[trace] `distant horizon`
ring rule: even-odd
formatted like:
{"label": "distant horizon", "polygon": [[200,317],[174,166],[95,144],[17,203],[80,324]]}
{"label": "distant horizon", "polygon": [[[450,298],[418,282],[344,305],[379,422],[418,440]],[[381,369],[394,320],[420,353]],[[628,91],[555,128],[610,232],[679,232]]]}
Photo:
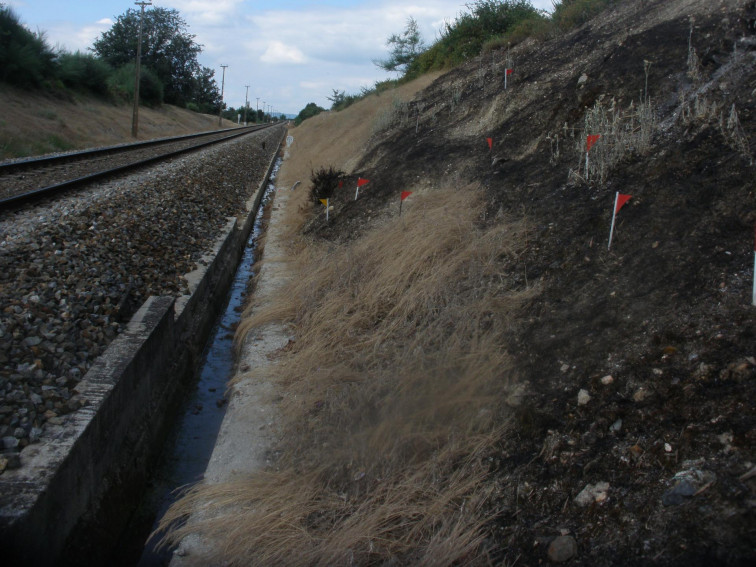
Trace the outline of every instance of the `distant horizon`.
{"label": "distant horizon", "polygon": [[[154,0],[151,6],[177,10],[203,50],[198,59],[200,64],[215,70],[215,81],[221,86],[220,64],[227,65],[224,89],[224,103],[231,108],[243,108],[248,85],[250,107],[273,105],[272,113],[296,115],[310,102],[330,109],[328,98],[336,90],[356,95],[363,87],[372,88],[376,82],[398,77],[378,68],[372,61],[387,58],[386,39],[403,31],[408,17],[417,20],[425,45],[432,44],[445,21],[450,21],[465,10],[469,0],[418,0],[409,4],[393,0],[327,0],[315,3],[311,0],[266,0],[255,2],[248,0]],[[89,51],[95,39],[110,28],[117,17],[130,9],[140,9],[133,1],[115,0],[66,4],[51,0],[9,0],[3,3],[12,9],[30,30],[43,32],[50,46],[72,52]],[[551,0],[532,0],[531,4],[538,9],[551,10]]]}

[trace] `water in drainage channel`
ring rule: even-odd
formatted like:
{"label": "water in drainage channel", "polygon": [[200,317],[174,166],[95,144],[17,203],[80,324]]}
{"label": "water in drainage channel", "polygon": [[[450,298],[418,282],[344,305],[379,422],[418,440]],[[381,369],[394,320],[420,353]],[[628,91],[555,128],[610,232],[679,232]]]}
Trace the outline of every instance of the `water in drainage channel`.
{"label": "water in drainage channel", "polygon": [[198,384],[188,395],[182,412],[166,444],[166,457],[153,479],[148,493],[128,531],[129,535],[116,552],[115,562],[120,565],[137,565],[141,567],[153,567],[167,565],[171,559],[172,549],[157,549],[157,540],[147,539],[161,517],[176,498],[177,489],[201,480],[211,455],[225,412],[225,390],[234,368],[233,331],[240,318],[240,313],[248,283],[253,274],[257,241],[261,234],[265,205],[274,190],[274,180],[282,161],[277,158],[251,233],[230,289],[225,309],[211,333],[203,354]]}

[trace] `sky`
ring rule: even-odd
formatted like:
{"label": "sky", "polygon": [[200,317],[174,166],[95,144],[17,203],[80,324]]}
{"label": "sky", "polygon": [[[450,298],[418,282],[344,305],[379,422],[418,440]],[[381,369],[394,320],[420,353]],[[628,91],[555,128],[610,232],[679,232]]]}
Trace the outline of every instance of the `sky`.
{"label": "sky", "polygon": [[[247,96],[251,107],[270,108],[277,113],[296,114],[311,101],[327,109],[334,90],[358,93],[361,87],[372,87],[376,81],[397,77],[378,68],[372,61],[386,58],[388,54],[387,39],[391,34],[403,32],[409,16],[417,20],[423,40],[431,45],[445,21],[453,20],[471,0],[152,0],[152,6],[177,10],[186,22],[188,31],[202,47],[199,64],[213,69],[219,88],[222,81],[221,65],[225,65],[224,102],[234,108],[243,107]],[[49,45],[71,51],[86,51],[103,32],[109,29],[117,17],[131,8],[138,9],[133,0],[2,0],[19,16],[22,23],[33,31],[44,31]],[[552,0],[530,0],[537,9],[552,9]]]}

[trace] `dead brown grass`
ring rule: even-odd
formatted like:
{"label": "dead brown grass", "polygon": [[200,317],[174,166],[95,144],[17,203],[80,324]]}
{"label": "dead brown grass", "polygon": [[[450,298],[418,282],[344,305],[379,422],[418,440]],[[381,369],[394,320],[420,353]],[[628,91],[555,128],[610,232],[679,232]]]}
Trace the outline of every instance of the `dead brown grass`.
{"label": "dead brown grass", "polygon": [[[280,457],[271,470],[234,483],[193,488],[162,520],[163,529],[173,525],[167,540],[176,541],[193,532],[214,541],[216,557],[235,565],[270,564],[305,565],[370,564],[388,561],[423,565],[484,564],[481,544],[486,535],[487,457],[507,426],[507,411],[501,401],[512,380],[507,358],[501,347],[511,318],[535,290],[511,290],[502,265],[519,249],[526,226],[521,222],[500,223],[488,228],[481,227],[482,201],[475,187],[461,187],[418,197],[407,213],[353,243],[335,248],[308,251],[300,275],[271,307],[245,323],[246,330],[279,318],[293,323],[297,340],[273,368],[286,394],[282,407],[284,418]],[[191,524],[176,527],[193,513]]]}
{"label": "dead brown grass", "polygon": [[[131,135],[132,106],[124,104],[117,105],[96,99],[73,97],[69,100],[20,91],[4,85],[0,92],[0,159],[116,144],[134,141]],[[200,114],[168,105],[156,109],[140,107],[139,120],[139,139],[143,140],[217,129],[217,116]],[[224,127],[235,126],[232,122],[224,120]]]}
{"label": "dead brown grass", "polygon": [[288,131],[295,140],[288,151],[290,158],[285,160],[278,177],[277,185],[285,190],[292,187],[297,181],[301,182],[289,203],[290,210],[300,214],[289,214],[290,231],[289,240],[295,240],[295,235],[312,207],[305,207],[307,190],[312,171],[322,166],[332,166],[349,174],[356,173],[353,168],[369,146],[376,118],[391,108],[395,100],[411,100],[416,93],[427,86],[440,76],[440,72],[427,74],[413,81],[379,95],[372,95],[339,112],[325,112],[306,120],[299,126]]}

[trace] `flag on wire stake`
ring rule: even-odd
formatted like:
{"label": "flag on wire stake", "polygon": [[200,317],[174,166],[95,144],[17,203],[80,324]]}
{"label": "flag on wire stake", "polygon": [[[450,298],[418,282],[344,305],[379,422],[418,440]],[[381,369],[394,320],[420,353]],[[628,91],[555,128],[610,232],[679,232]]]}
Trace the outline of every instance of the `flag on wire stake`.
{"label": "flag on wire stake", "polygon": [[487,143],[490,151],[492,151],[493,138],[489,137],[487,138],[486,139]]}
{"label": "flag on wire stake", "polygon": [[610,232],[609,240],[608,245],[608,250],[610,249],[612,241],[615,224],[616,215],[623,206],[631,199],[632,195],[621,194],[617,192],[615,197],[615,201],[612,216]]}
{"label": "flag on wire stake", "polygon": [[400,206],[399,213],[401,215],[403,201],[411,195],[413,193],[410,191],[403,191],[401,194]]}
{"label": "flag on wire stake", "polygon": [[506,91],[507,88],[507,82],[508,76],[509,76],[513,73],[513,69],[512,68],[509,68],[505,69],[505,82],[504,87]]}
{"label": "flag on wire stake", "polygon": [[369,180],[358,177],[357,184],[357,186],[355,194],[355,200],[357,200],[360,187],[370,182],[369,181]]}
{"label": "flag on wire stake", "polygon": [[329,200],[328,198],[326,199],[319,199],[319,200],[326,208],[326,220],[328,223],[329,219],[329,211],[330,207],[329,204]]}
{"label": "flag on wire stake", "polygon": [[599,134],[595,134],[593,135],[588,135],[586,142],[586,168],[585,166],[586,174],[586,182],[589,177],[589,159],[588,155],[591,149],[600,138],[602,136]]}

